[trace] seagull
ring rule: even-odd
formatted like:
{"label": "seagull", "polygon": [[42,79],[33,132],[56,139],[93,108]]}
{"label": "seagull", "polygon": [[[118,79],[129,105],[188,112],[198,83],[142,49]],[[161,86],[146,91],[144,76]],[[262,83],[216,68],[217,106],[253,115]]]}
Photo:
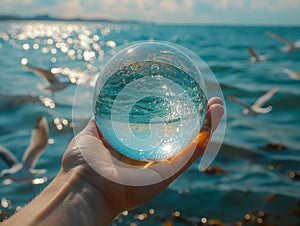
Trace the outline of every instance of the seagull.
{"label": "seagull", "polygon": [[288,39],[287,38],[275,33],[269,31],[265,33],[267,34],[265,35],[268,35],[270,37],[278,40],[281,41],[287,45],[281,49],[285,52],[292,52],[296,50],[296,49],[300,49],[300,40],[298,40],[298,41],[294,43]]}
{"label": "seagull", "polygon": [[31,94],[15,95],[0,94],[0,112],[7,109],[16,108],[23,105],[30,103],[37,104],[41,104],[45,106],[45,107],[54,108],[55,108],[55,103],[51,98],[43,96],[36,96]]}
{"label": "seagull", "polygon": [[31,179],[36,175],[41,174],[47,171],[44,169],[34,169],[35,166],[38,159],[46,147],[48,143],[48,126],[47,121],[45,117],[41,117],[37,122],[35,129],[32,132],[29,146],[27,148],[24,153],[22,158],[22,162],[19,162],[15,156],[8,150],[0,145],[0,158],[7,164],[9,168],[2,170],[0,174],[0,178],[8,179],[10,184],[11,181],[20,182],[27,181]]}
{"label": "seagull", "polygon": [[268,55],[260,55],[256,52],[258,51],[255,51],[253,47],[248,47],[248,52],[252,55],[250,59],[251,62],[258,62],[265,61],[268,57]]}
{"label": "seagull", "polygon": [[262,107],[264,104],[266,102],[273,97],[273,96],[278,90],[278,88],[276,87],[274,88],[273,88],[269,91],[257,99],[255,103],[251,106],[234,96],[227,96],[228,99],[244,107],[243,114],[247,114],[255,116],[261,113],[261,114],[265,114],[270,112],[273,108],[272,106],[264,107],[264,108]]}
{"label": "seagull", "polygon": [[39,76],[44,80],[49,83],[49,86],[43,86],[39,88],[43,88],[41,89],[46,90],[51,91],[52,95],[53,95],[54,92],[59,91],[64,89],[69,85],[73,83],[70,81],[65,82],[61,82],[57,77],[57,74],[53,73],[52,70],[47,70],[33,66],[30,65],[26,63],[27,64],[23,64],[23,66]]}
{"label": "seagull", "polygon": [[[62,67],[58,67],[56,68],[52,68],[51,71],[54,74],[60,74],[64,76],[68,77],[68,78],[71,82],[71,83],[79,85],[80,84],[87,84],[89,83],[91,79],[89,74],[81,70],[72,69],[67,67],[63,68]],[[97,75],[96,77],[98,77]]]}
{"label": "seagull", "polygon": [[300,73],[298,73],[289,69],[285,68],[284,69],[283,71],[288,74],[290,78],[296,80],[300,80]]}

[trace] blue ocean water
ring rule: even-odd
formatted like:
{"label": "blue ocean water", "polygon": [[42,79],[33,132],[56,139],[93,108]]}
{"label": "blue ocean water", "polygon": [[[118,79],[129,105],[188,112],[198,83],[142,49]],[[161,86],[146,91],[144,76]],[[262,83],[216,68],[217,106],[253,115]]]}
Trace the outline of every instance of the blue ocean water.
{"label": "blue ocean water", "polygon": [[[178,26],[132,23],[109,23],[12,21],[0,22],[0,144],[9,149],[20,159],[29,142],[31,132],[39,116],[45,116],[49,124],[51,142],[37,163],[36,168],[47,169],[47,173],[41,176],[47,182],[39,184],[22,183],[6,185],[0,184],[1,216],[10,215],[19,207],[23,206],[39,193],[53,178],[59,170],[62,156],[69,142],[73,137],[72,108],[76,85],[72,85],[54,95],[55,108],[50,108],[38,103],[16,104],[21,95],[31,94],[37,96],[43,95],[52,98],[51,94],[38,89],[37,84],[43,84],[42,80],[21,65],[22,58],[32,65],[47,69],[54,68],[67,68],[83,72],[86,79],[92,81],[97,70],[94,66],[96,61],[103,58],[108,51],[125,43],[143,40],[162,40],[181,45],[193,51],[206,62],[217,78],[223,91],[224,96],[233,95],[248,103],[254,103],[256,99],[274,87],[278,87],[278,92],[265,104],[274,106],[270,113],[256,116],[242,115],[242,107],[226,99],[227,126],[222,148],[212,164],[213,168],[203,173],[198,170],[199,161],[194,164],[162,193],[143,206],[120,216],[112,225],[200,225],[205,222],[234,225],[238,222],[253,225],[263,222],[275,225],[298,225],[300,221],[300,152],[299,122],[300,108],[300,81],[291,79],[284,71],[285,68],[300,72],[300,50],[289,53],[281,51],[284,44],[267,36],[265,32],[270,31],[280,34],[295,42],[300,38],[300,27]],[[249,61],[250,56],[247,49],[250,45],[262,54],[268,54],[269,58],[263,62],[253,63]],[[82,112],[81,118],[83,125],[88,119],[89,113]],[[273,150],[274,144],[283,147],[283,150]],[[0,161],[0,171],[7,166]]]}
{"label": "blue ocean water", "polygon": [[[124,155],[137,160],[148,161],[160,160],[169,158],[179,152],[191,142],[199,132],[205,117],[207,102],[204,92],[194,79],[188,74],[182,70],[168,64],[151,61],[139,61],[139,62],[122,68],[116,72],[103,84],[103,79],[98,79],[95,90],[101,89],[95,93],[95,119],[103,135],[110,145]],[[120,62],[124,62],[124,57],[120,57]],[[116,63],[111,66],[116,68]],[[100,85],[104,87],[100,89]]]}

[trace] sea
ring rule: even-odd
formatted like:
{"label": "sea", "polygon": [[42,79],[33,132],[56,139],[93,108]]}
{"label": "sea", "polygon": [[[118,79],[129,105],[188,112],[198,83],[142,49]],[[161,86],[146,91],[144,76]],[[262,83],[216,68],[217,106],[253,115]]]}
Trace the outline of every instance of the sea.
{"label": "sea", "polygon": [[[17,183],[1,179],[0,190],[0,221],[4,220],[23,207],[42,191],[51,181],[60,169],[62,156],[72,138],[85,124],[93,113],[83,108],[74,108],[74,97],[78,88],[83,85],[89,86],[88,90],[92,90],[102,64],[113,50],[125,44],[138,41],[167,41],[184,47],[195,53],[209,67],[221,89],[226,113],[224,133],[219,140],[220,149],[208,168],[200,170],[199,165],[201,158],[195,162],[164,191],[142,206],[122,213],[113,221],[111,225],[247,225],[300,225],[300,81],[288,76],[287,69],[300,73],[300,50],[289,52],[283,51],[284,43],[269,36],[267,32],[279,34],[294,42],[300,39],[300,27],[260,26],[190,25],[161,25],[148,23],[126,22],[18,21],[1,21],[0,26],[0,145],[8,149],[21,161],[22,156],[29,144],[31,134],[39,117],[44,116],[47,120],[49,127],[49,144],[36,163],[36,169],[46,169],[47,173],[37,176],[33,181]],[[70,78],[74,82],[65,89],[52,93],[40,88],[48,84],[22,65],[27,64],[47,70],[53,69],[68,72],[69,77],[59,75],[59,79],[66,81]],[[273,88],[279,89],[262,107],[273,106],[269,113],[255,115],[243,114],[244,107],[230,100],[229,95],[251,105],[259,98]],[[266,60],[259,62],[251,62],[248,47],[254,48],[258,54],[267,55]],[[8,167],[0,160],[0,171]],[[78,103],[84,104],[86,99],[82,98]],[[75,116],[73,111],[79,111]]]}

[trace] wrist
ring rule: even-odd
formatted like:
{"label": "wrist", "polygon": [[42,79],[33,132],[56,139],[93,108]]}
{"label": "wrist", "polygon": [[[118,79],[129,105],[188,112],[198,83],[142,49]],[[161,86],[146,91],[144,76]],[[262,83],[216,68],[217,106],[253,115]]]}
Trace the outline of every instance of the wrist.
{"label": "wrist", "polygon": [[109,225],[115,216],[114,213],[110,208],[109,204],[103,194],[100,192],[85,179],[83,171],[81,167],[78,167],[68,172],[60,171],[59,173],[53,182],[56,188],[58,186],[60,187],[57,191],[51,202],[49,202],[49,206],[52,211],[45,211],[45,217],[48,213],[51,216],[55,216],[57,215],[50,212],[54,211],[61,215],[65,214],[69,216],[60,216],[61,219],[66,219],[66,222],[61,225]]}
{"label": "wrist", "polygon": [[118,214],[110,204],[107,199],[104,193],[101,192],[98,188],[93,185],[92,181],[88,181],[89,176],[86,176],[86,171],[81,168],[78,170],[76,170],[70,178],[70,191],[67,193],[72,193],[72,195],[68,195],[71,199],[70,206],[75,206],[74,211],[76,215],[80,210],[85,220],[84,224],[81,223],[77,225],[109,225],[112,221]]}
{"label": "wrist", "polygon": [[94,186],[87,182],[83,176],[82,170],[79,168],[64,172],[62,169],[53,180],[44,190],[44,191],[22,210],[7,221],[8,225],[28,225],[36,224],[37,225],[57,225],[55,226],[64,225],[109,225],[117,214],[110,208],[109,204],[103,194],[97,190]]}

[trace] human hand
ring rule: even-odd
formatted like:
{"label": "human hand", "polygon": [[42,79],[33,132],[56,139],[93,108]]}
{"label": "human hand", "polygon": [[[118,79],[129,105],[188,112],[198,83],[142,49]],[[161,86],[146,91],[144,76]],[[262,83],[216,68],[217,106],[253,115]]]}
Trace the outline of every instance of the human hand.
{"label": "human hand", "polygon": [[109,225],[114,218],[121,212],[138,206],[153,198],[157,194],[162,191],[174,180],[190,166],[197,158],[203,154],[210,140],[211,135],[218,125],[221,118],[224,112],[222,100],[216,97],[209,100],[207,113],[204,125],[195,139],[183,150],[172,158],[165,160],[151,163],[147,163],[129,159],[119,154],[115,155],[115,153],[104,139],[97,127],[94,119],[91,119],[87,125],[70,143],[63,157],[61,170],[48,186],[31,202],[19,212],[7,220],[3,225],[74,225]]}
{"label": "human hand", "polygon": [[70,143],[64,155],[62,163],[62,172],[77,171],[76,175],[82,180],[93,187],[104,199],[106,203],[102,203],[102,205],[107,205],[109,209],[108,217],[112,220],[118,213],[141,205],[149,200],[162,191],[174,180],[190,166],[197,158],[203,154],[210,140],[211,134],[216,128],[224,112],[222,99],[214,97],[208,101],[208,109],[204,125],[195,139],[183,150],[172,158],[165,160],[151,163],[138,161],[130,159],[112,150],[111,146],[107,143],[98,129],[94,119],[92,118],[87,125]]}

